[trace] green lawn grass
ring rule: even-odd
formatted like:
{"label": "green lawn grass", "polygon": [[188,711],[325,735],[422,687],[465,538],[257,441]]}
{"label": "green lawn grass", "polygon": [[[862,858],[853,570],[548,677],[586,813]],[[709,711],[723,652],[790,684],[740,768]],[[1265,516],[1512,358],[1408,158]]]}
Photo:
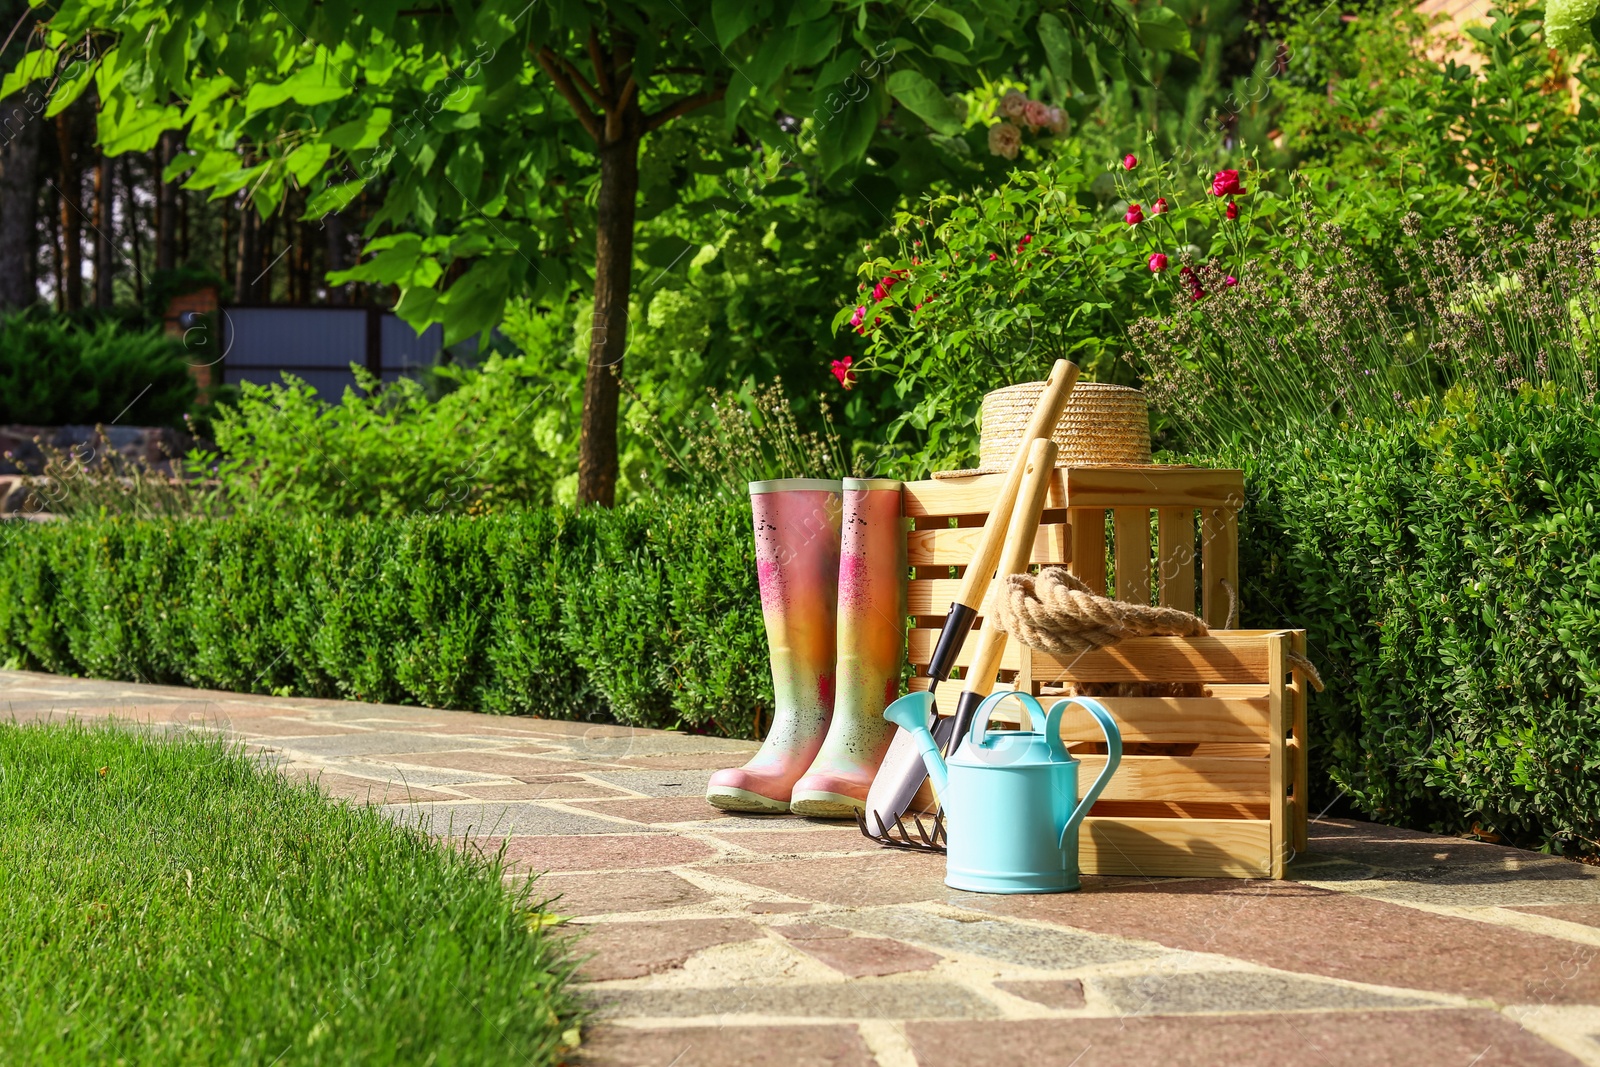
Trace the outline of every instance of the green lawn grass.
{"label": "green lawn grass", "polygon": [[67,723],[45,726],[0,723],[0,1064],[537,1064],[557,1062],[576,1038],[577,1005],[566,989],[573,961],[561,938],[539,931],[537,897],[503,887],[500,866],[394,825],[372,808],[328,801],[310,784],[288,782],[221,740]]}

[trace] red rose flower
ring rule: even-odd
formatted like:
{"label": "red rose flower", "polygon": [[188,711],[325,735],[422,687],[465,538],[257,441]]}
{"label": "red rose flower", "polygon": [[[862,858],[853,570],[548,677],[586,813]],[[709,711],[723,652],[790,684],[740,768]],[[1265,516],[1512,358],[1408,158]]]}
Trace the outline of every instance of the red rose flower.
{"label": "red rose flower", "polygon": [[831,368],[832,372],[843,388],[847,390],[855,383],[856,377],[851,369],[853,357],[847,356],[832,361]]}
{"label": "red rose flower", "polygon": [[1235,169],[1218,171],[1213,180],[1212,187],[1213,195],[1218,197],[1242,195],[1246,192],[1241,186],[1239,172]]}
{"label": "red rose flower", "polygon": [[1136,156],[1130,153],[1124,156],[1122,163],[1125,170],[1130,171],[1136,168],[1138,164],[1138,160]]}
{"label": "red rose flower", "polygon": [[1238,218],[1239,212],[1237,204],[1231,199],[1226,206],[1225,215],[1227,220],[1232,221]]}
{"label": "red rose flower", "polygon": [[1166,213],[1168,209],[1168,201],[1164,198],[1158,198],[1155,202],[1152,208],[1152,214],[1159,215]]}
{"label": "red rose flower", "polygon": [[1141,206],[1137,203],[1133,203],[1129,207],[1124,216],[1124,222],[1130,225],[1136,225],[1145,220]]}
{"label": "red rose flower", "polygon": [[1151,272],[1159,273],[1167,269],[1168,263],[1168,258],[1165,254],[1157,252],[1151,255],[1148,260],[1148,266]]}

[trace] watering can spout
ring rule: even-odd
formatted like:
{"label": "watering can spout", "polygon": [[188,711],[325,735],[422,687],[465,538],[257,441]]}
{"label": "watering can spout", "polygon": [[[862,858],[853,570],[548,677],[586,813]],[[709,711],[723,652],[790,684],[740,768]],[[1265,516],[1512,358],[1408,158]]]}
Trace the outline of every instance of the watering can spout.
{"label": "watering can spout", "polygon": [[948,783],[947,769],[936,741],[929,729],[929,723],[934,707],[933,693],[923,691],[910,693],[894,701],[883,713],[885,719],[894,723],[911,736],[926,767],[936,794],[942,797],[946,791]]}

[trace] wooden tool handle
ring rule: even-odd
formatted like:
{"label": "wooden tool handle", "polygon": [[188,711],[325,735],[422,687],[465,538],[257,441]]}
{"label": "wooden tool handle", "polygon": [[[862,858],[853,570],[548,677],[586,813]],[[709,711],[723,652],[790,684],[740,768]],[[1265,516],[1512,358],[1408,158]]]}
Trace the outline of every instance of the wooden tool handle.
{"label": "wooden tool handle", "polygon": [[[1008,575],[1026,571],[1043,510],[1059,446],[1047,438],[1034,439],[1026,454],[1023,479],[999,562],[998,579],[1002,581]],[[999,629],[991,615],[981,628],[977,649],[971,664],[964,673],[963,694],[986,696],[992,691],[1007,641],[1006,633]]]}
{"label": "wooden tool handle", "polygon": [[956,602],[978,610],[994,574],[1028,461],[1030,441],[1051,438],[1062,416],[1068,397],[1079,376],[1078,366],[1067,360],[1058,360],[1053,366],[999,494],[987,517],[976,553],[965,571]]}

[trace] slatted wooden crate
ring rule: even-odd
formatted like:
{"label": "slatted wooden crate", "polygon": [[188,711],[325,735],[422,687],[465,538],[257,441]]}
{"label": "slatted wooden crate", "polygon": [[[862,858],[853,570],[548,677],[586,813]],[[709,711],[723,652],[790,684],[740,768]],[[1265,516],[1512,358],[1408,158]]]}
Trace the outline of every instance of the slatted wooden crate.
{"label": "slatted wooden crate", "polygon": [[[1238,591],[1236,514],[1242,501],[1242,472],[1150,467],[1144,468],[1062,468],[1055,472],[1032,559],[1037,564],[1063,564],[1100,592],[1110,588],[1119,599],[1195,610],[1197,598],[1213,635],[1199,638],[1139,638],[1068,660],[1008,643],[997,688],[1022,688],[1047,700],[1073,683],[1199,683],[1205,696],[1098,696],[1121,726],[1126,748],[1121,766],[1086,821],[1079,862],[1086,873],[1281,878],[1286,857],[1306,845],[1306,681],[1286,663],[1289,649],[1304,653],[1304,632],[1229,630],[1230,589]],[[916,572],[907,595],[914,624],[909,636],[909,660],[919,668],[912,689],[927,688],[924,668],[1001,476],[907,483],[903,512],[914,520],[907,555]],[[1098,729],[1085,713],[1064,724],[1065,738],[1083,764],[1079,778],[1086,785],[1105,763]],[[953,714],[961,685],[952,679],[936,695],[941,714]],[[959,668],[969,663],[978,639],[973,632],[955,661]],[[1109,554],[1105,530],[1108,509],[1113,531]]]}

